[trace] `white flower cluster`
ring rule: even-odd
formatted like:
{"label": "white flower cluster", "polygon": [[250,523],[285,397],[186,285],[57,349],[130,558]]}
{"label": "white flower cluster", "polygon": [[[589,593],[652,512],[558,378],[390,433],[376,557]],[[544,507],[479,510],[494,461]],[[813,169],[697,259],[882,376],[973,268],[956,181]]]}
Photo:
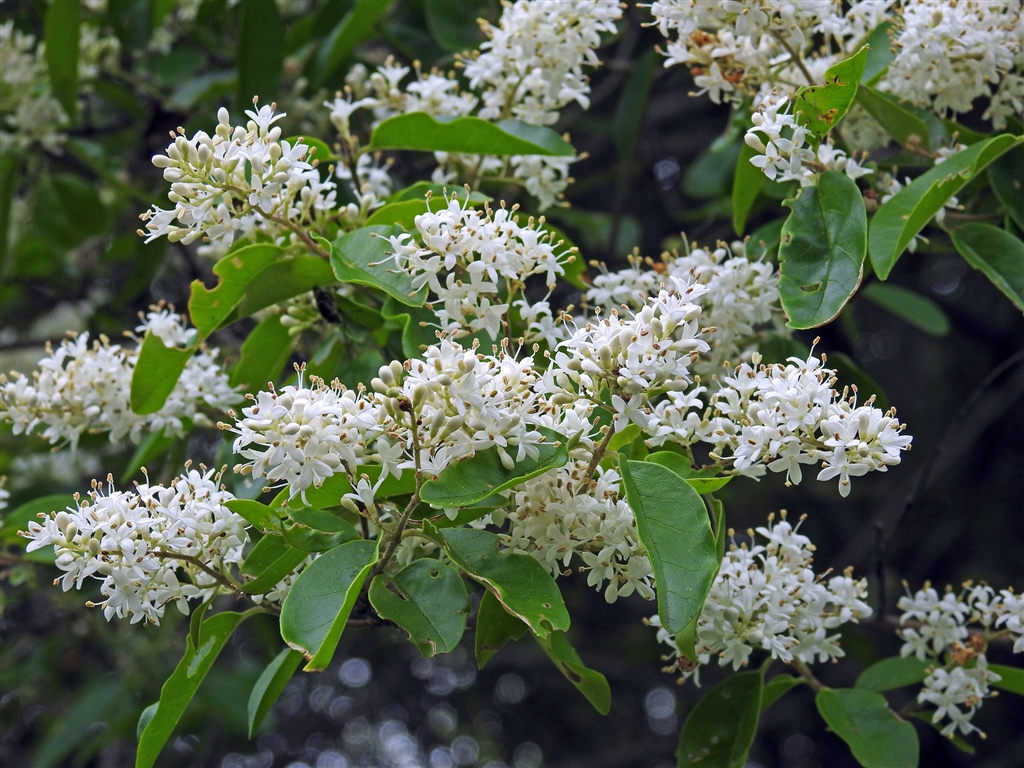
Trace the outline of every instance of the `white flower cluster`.
{"label": "white flower cluster", "polygon": [[[826,579],[828,573],[816,574],[812,567],[814,545],[791,524],[783,513],[778,523],[769,515],[769,526],[755,529],[764,542],[759,544],[754,531],[749,531],[751,544],[731,545],[723,560],[698,620],[695,647],[698,665],[707,665],[716,654],[722,666],[731,664],[734,670],[746,665],[753,650],[760,649],[787,663],[795,659],[808,663],[829,661],[845,655],[839,644],[840,635],[829,633],[842,625],[870,617],[873,611],[865,602],[867,595],[867,579],[853,579],[852,569]],[[654,616],[649,623],[658,627],[658,640],[679,651],[674,639]],[[677,662],[684,678],[697,673],[700,668]]]}
{"label": "white flower cluster", "polygon": [[101,581],[102,606],[105,619],[130,617],[131,623],[144,621],[158,624],[166,606],[173,602],[182,613],[189,614],[189,600],[204,601],[223,590],[223,584],[203,567],[219,573],[242,562],[243,548],[248,539],[245,520],[223,505],[235,497],[218,487],[219,477],[211,470],[188,469],[166,487],[139,483],[133,491],[116,491],[109,476],[107,493],[95,481],[88,500],[79,500],[77,506],[43,517],[42,523],[30,522],[26,534],[29,552],[53,545],[57,565],[65,573],[60,582],[64,590],[81,586],[90,577]]}
{"label": "white flower cluster", "polygon": [[1007,117],[1020,116],[1024,110],[1024,23],[1021,0],[907,0],[902,5],[902,27],[895,39],[896,55],[883,82],[885,89],[920,106],[928,106],[942,116],[951,111],[961,113],[970,111],[975,100],[983,96],[992,100],[984,118],[991,119],[997,130],[1005,127]]}
{"label": "white flower cluster", "polygon": [[[902,597],[897,604],[901,611],[899,636],[905,641],[900,651],[903,657],[913,655],[922,660],[930,659],[936,662],[935,668],[930,671],[918,696],[918,701],[936,706],[931,721],[936,724],[948,717],[949,721],[942,729],[943,735],[952,736],[958,730],[965,735],[980,730],[970,722],[985,698],[991,695],[989,685],[1000,680],[1000,676],[988,668],[985,652],[987,637],[1004,632],[1015,638],[1013,653],[1024,652],[1024,598],[1007,589],[997,592],[985,584],[975,585],[967,583],[959,595],[948,589],[942,596],[929,584],[914,594]],[[972,634],[968,624],[980,624],[980,632]]]}
{"label": "white flower cluster", "polygon": [[693,302],[702,308],[701,323],[711,329],[702,335],[712,347],[693,367],[694,371],[704,377],[720,370],[723,364],[750,358],[761,338],[760,331],[767,328],[774,333],[788,333],[778,299],[778,276],[773,264],[763,260],[752,261],[743,255],[749,246],[736,241],[731,247],[721,242],[715,249],[694,247],[684,255],[664,254],[659,262],[647,259],[648,269],[643,269],[644,263],[637,258],[629,268],[610,273],[597,274],[585,295],[587,305],[611,310],[624,305],[637,309],[651,296],[656,295],[669,276],[684,279],[692,272],[692,280],[708,289],[703,295],[692,297]]}
{"label": "white flower cluster", "polygon": [[10,491],[6,488],[7,480],[7,476],[0,476],[0,512],[6,510],[10,496]]}
{"label": "white flower cluster", "polygon": [[[184,421],[210,424],[202,408],[222,412],[241,399],[229,383],[217,360],[218,349],[201,349],[190,359],[165,404],[159,411],[146,415],[135,414],[129,407],[132,375],[138,359],[138,349],[129,351],[103,337],[90,343],[88,334],[84,333],[61,343],[57,350],[47,347],[47,354],[30,377],[13,371],[10,379],[0,374],[0,420],[12,422],[14,434],[28,433],[43,426],[41,436],[54,445],[68,441],[74,449],[83,433],[109,431],[111,442],[117,442],[127,437],[138,443],[143,432],[165,429],[165,434],[180,437],[185,433]],[[151,331],[169,346],[188,344],[196,332],[186,328],[182,317],[166,309],[156,307],[135,330],[139,335]]]}
{"label": "white flower cluster", "polygon": [[172,184],[169,199],[175,206],[170,209],[152,208],[142,215],[146,230],[139,230],[148,242],[160,236],[187,244],[199,239],[208,244],[207,252],[222,256],[237,238],[252,238],[258,230],[274,238],[287,238],[293,230],[318,231],[335,212],[336,185],[330,180],[322,181],[309,147],[305,143],[281,141],[281,128],[272,124],[286,115],[275,113],[272,105],[246,111],[250,119],[246,126],[231,126],[228,111],[222,107],[218,112],[218,124],[213,137],[201,130],[188,140],[181,128],[164,155],[153,156],[153,165],[163,169],[163,178]]}

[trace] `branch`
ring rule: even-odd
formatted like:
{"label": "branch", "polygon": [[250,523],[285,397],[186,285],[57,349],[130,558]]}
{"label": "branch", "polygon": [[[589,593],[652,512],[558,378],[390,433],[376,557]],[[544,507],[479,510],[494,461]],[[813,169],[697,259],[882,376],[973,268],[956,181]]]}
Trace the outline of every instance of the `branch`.
{"label": "branch", "polygon": [[220,583],[228,587],[234,591],[239,591],[241,585],[236,582],[227,575],[213,569],[193,556],[159,550],[155,550],[148,554],[159,559],[177,560],[191,564],[195,566],[212,577]]}
{"label": "branch", "polygon": [[810,688],[816,693],[824,687],[803,661],[794,656],[790,664],[800,675],[807,683]]}

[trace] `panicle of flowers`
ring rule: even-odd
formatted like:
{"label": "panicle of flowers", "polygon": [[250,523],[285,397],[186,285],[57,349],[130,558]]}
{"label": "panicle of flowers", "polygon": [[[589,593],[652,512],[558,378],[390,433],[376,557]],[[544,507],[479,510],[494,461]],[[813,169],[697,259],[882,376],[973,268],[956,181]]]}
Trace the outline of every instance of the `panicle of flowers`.
{"label": "panicle of flowers", "polygon": [[[948,717],[948,721],[941,730],[944,735],[953,736],[957,730],[966,735],[979,729],[970,722],[985,698],[992,695],[989,685],[1002,678],[989,668],[985,654],[988,640],[995,635],[1007,634],[1014,639],[1013,653],[1024,653],[1024,598],[1007,588],[998,592],[988,585],[967,582],[958,594],[948,587],[942,596],[929,583],[912,595],[908,592],[897,604],[901,610],[899,635],[904,641],[900,654],[936,662],[925,680],[917,701],[935,705],[932,722],[937,724]],[[973,633],[970,624],[979,625]]]}
{"label": "panicle of flowers", "polygon": [[[112,443],[127,438],[138,443],[143,432],[164,429],[166,434],[181,437],[185,430],[185,419],[197,424],[210,423],[201,408],[222,412],[241,399],[218,364],[218,349],[201,349],[190,359],[163,407],[155,413],[144,415],[135,414],[129,407],[132,375],[138,359],[138,350],[127,350],[103,336],[91,342],[87,332],[61,342],[56,351],[47,345],[47,354],[30,377],[13,371],[9,377],[0,374],[0,420],[12,423],[14,434],[31,433],[42,426],[41,436],[53,445],[68,442],[74,449],[83,433],[109,431]],[[168,346],[186,345],[194,339],[195,329],[187,329],[181,316],[165,308],[155,307],[135,330],[140,335],[150,331]]]}
{"label": "panicle of flowers", "polygon": [[184,615],[190,612],[189,600],[205,601],[221,591],[230,591],[229,568],[243,561],[243,548],[248,539],[246,521],[224,505],[235,497],[218,485],[220,475],[203,467],[198,470],[186,465],[186,472],[164,487],[146,482],[129,491],[116,491],[109,475],[106,488],[95,480],[87,501],[76,496],[76,506],[41,517],[42,522],[30,522],[22,535],[30,540],[26,548],[28,553],[51,545],[54,549],[57,567],[65,573],[59,581],[66,592],[73,587],[81,589],[87,578],[99,580],[103,601],[94,605],[103,608],[105,619],[130,617],[131,623],[145,621],[158,624],[167,605],[173,603]]}
{"label": "panicle of flowers", "polygon": [[[795,659],[808,663],[823,662],[844,657],[839,634],[830,632],[849,622],[856,623],[871,616],[873,610],[866,604],[867,580],[854,578],[852,567],[840,575],[830,576],[830,570],[818,575],[812,567],[814,547],[809,538],[799,532],[800,523],[793,527],[783,512],[777,522],[771,514],[768,526],[749,531],[750,544],[733,542],[726,553],[698,620],[695,647],[697,665],[706,665],[717,655],[721,666],[730,665],[736,670],[748,664],[751,653],[756,649],[767,651],[772,657],[788,663]],[[658,639],[680,653],[673,637],[661,625],[656,615],[649,622],[658,629]],[[670,669],[688,677],[699,673],[699,668],[677,657],[678,661]]]}
{"label": "panicle of flowers", "polygon": [[172,184],[168,199],[175,205],[170,210],[155,206],[139,217],[145,222],[145,231],[139,230],[148,242],[162,235],[173,242],[192,243],[198,239],[209,245],[204,250],[214,255],[223,255],[236,239],[250,238],[260,231],[276,239],[287,239],[290,234],[321,230],[328,218],[335,214],[336,183],[321,178],[309,146],[297,140],[294,145],[281,139],[281,127],[272,125],[286,114],[275,114],[275,104],[247,111],[248,125],[232,127],[227,109],[218,110],[218,124],[213,137],[200,130],[189,140],[180,128],[165,153],[153,156],[153,165],[163,169],[163,178]]}

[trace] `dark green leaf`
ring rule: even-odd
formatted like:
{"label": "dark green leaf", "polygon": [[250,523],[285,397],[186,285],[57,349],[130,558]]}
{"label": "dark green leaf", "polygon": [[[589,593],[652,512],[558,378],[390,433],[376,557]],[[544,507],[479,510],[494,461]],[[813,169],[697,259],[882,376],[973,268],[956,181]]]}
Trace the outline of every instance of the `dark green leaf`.
{"label": "dark green leaf", "polygon": [[336,282],[333,272],[327,260],[317,256],[299,256],[294,258],[278,261],[269,265],[251,280],[246,289],[245,294],[237,308],[237,320],[279,302],[307,292],[314,288],[329,285]]}
{"label": "dark green leaf", "polygon": [[856,183],[844,174],[836,171],[826,171],[821,176],[817,187],[804,187],[796,199],[785,203],[793,210],[783,227],[779,255],[780,269],[779,292],[782,305],[792,328],[807,329],[824,325],[836,317],[860,284],[867,247],[867,223],[864,202]]}
{"label": "dark green leaf", "polygon": [[761,700],[761,710],[762,712],[772,705],[776,701],[795,687],[800,685],[805,681],[800,677],[788,674],[780,674],[764,684]]}
{"label": "dark green leaf", "polygon": [[479,669],[482,669],[492,656],[510,640],[518,640],[529,628],[517,617],[508,612],[491,590],[485,590],[479,606],[475,624],[475,651]]}
{"label": "dark green leaf", "polygon": [[303,653],[307,660],[306,671],[322,670],[329,664],[353,606],[372,565],[377,560],[377,547],[374,542],[358,540],[345,543],[325,553],[315,560],[300,574],[291,587],[284,601],[280,620],[282,637],[289,646]]}
{"label": "dark green leaf", "polygon": [[1020,230],[1024,231],[1024,148],[1019,147],[1006,153],[991,163],[988,170],[988,178],[994,193]]}
{"label": "dark green leaf", "polygon": [[117,709],[128,701],[131,694],[127,679],[116,677],[103,677],[76,691],[75,703],[68,709],[61,712],[41,740],[35,744],[32,768],[53,768],[58,765],[71,765],[73,761],[64,761],[70,753],[83,745],[97,726],[107,723],[117,715]]}
{"label": "dark green leaf", "polygon": [[1001,292],[1005,294],[1018,308],[1024,310],[1024,243],[1006,231],[989,224],[973,222],[950,232],[953,242],[958,251],[973,268],[981,270]]}
{"label": "dark green leaf", "polygon": [[907,289],[889,283],[872,282],[861,291],[862,295],[870,301],[909,323],[925,333],[940,338],[949,334],[950,322],[944,311],[930,299]]}
{"label": "dark green leaf", "polygon": [[0,541],[10,543],[19,541],[18,530],[27,530],[27,524],[38,520],[40,514],[49,515],[54,512],[62,511],[70,507],[74,509],[76,505],[73,496],[69,493],[46,496],[29,501],[4,514],[0,520]]}
{"label": "dark green leaf", "polygon": [[156,710],[142,731],[137,752],[135,768],[151,768],[178,721],[235,628],[253,613],[222,612],[204,620],[200,633],[200,644],[198,648],[193,647],[191,639],[188,640],[185,654],[168,680],[164,683]]}
{"label": "dark green leaf", "polygon": [[763,680],[761,672],[752,671],[731,675],[705,695],[695,706],[683,725],[677,754],[679,768],[698,766],[702,768],[740,768],[744,763],[756,733],[761,706]]}
{"label": "dark green leaf", "polygon": [[141,713],[136,728],[136,741],[141,740],[142,734],[149,722],[151,721],[159,706],[159,701],[149,704]]}
{"label": "dark green leaf", "polygon": [[269,244],[257,244],[244,247],[227,255],[213,266],[213,273],[221,279],[215,288],[207,289],[199,279],[192,283],[189,304],[189,313],[191,321],[204,339],[227,320],[244,297],[248,284],[262,271],[279,258],[283,249]]}
{"label": "dark green leaf", "polygon": [[89,237],[105,233],[107,225],[106,210],[96,187],[80,176],[69,174],[56,174],[42,177],[34,191],[34,214],[39,235],[46,241],[66,248],[75,247]]}
{"label": "dark green leaf", "polygon": [[990,684],[995,687],[1024,697],[1024,669],[995,664],[988,664],[988,670],[997,674],[1001,677],[1001,680]]}
{"label": "dark green leaf", "polygon": [[445,50],[456,53],[475,49],[486,38],[477,20],[485,15],[489,5],[485,0],[461,0],[455,3],[448,0],[426,0],[423,5],[427,28],[435,41]]}
{"label": "dark green leaf", "polygon": [[178,438],[165,436],[163,428],[146,436],[136,450],[122,474],[122,484],[127,484],[137,472],[145,468],[146,464],[167,453],[168,449]]}
{"label": "dark green leaf", "polygon": [[[888,410],[890,404],[885,393],[879,384],[858,367],[854,360],[845,354],[838,352],[828,354],[827,364],[835,369],[841,386],[855,385],[858,390],[858,401],[863,404],[870,396],[875,395],[875,406],[884,411]],[[807,353],[803,356],[806,360]]]}
{"label": "dark green leaf", "polygon": [[853,103],[863,76],[869,49],[865,45],[855,54],[826,69],[824,85],[804,86],[797,91],[794,103],[794,113],[800,115],[799,119],[811,132],[820,137],[828,133],[848,112]]}
{"label": "dark green leaf", "polygon": [[262,594],[274,589],[280,581],[290,574],[305,560],[309,553],[290,546],[282,537],[275,535],[266,535],[257,544],[244,563],[242,569],[243,573],[254,574],[256,578],[243,584],[240,591],[247,594]]}
{"label": "dark green leaf", "polygon": [[647,456],[646,461],[661,465],[671,470],[686,480],[689,485],[699,494],[712,493],[722,488],[731,480],[733,476],[718,477],[713,470],[697,470],[692,467],[688,458],[673,451],[660,451]]}
{"label": "dark green leaf", "polygon": [[356,45],[368,37],[379,17],[386,11],[390,4],[389,0],[356,0],[355,6],[331,31],[324,39],[317,57],[315,71],[315,84],[320,85],[336,71],[340,65],[348,59]]}
{"label": "dark green leaf", "polygon": [[51,88],[54,96],[61,105],[72,123],[76,121],[77,104],[81,9],[79,0],[61,0],[50,5],[46,14],[45,27],[45,56]]}
{"label": "dark green leaf", "polygon": [[467,194],[464,188],[460,187],[452,188],[448,185],[436,184],[424,181],[419,181],[394,193],[385,200],[390,203],[412,200],[423,200],[429,191],[434,197],[444,197],[450,200],[453,194],[461,201],[467,201],[471,203],[478,203],[491,202],[493,198],[481,192],[474,190]]}
{"label": "dark green leaf", "polygon": [[569,443],[563,436],[542,427],[540,431],[548,441],[537,445],[538,457],[515,462],[510,470],[502,463],[497,446],[478,452],[470,458],[451,463],[435,479],[426,481],[421,489],[421,497],[423,501],[434,506],[448,508],[472,506],[490,496],[515,486],[554,468],[562,466],[568,461]]}
{"label": "dark green leaf", "polygon": [[[411,199],[387,204],[375,211],[365,222],[366,227],[398,225],[407,232],[416,232],[415,217],[428,211],[428,199]],[[431,201],[430,210],[437,210],[445,206],[444,200]]]}
{"label": "dark green leaf", "polygon": [[334,154],[329,146],[326,142],[316,138],[301,136],[293,136],[285,140],[293,147],[300,143],[310,147],[305,159],[309,162],[317,161],[322,165],[334,160],[340,159],[340,156]]}
{"label": "dark green leaf", "polygon": [[281,323],[279,315],[273,314],[260,321],[242,344],[240,360],[231,372],[230,383],[232,387],[241,387],[250,392],[255,392],[266,388],[268,383],[276,381],[290,358],[296,338],[288,333],[289,329]]}
{"label": "dark green leaf", "polygon": [[334,514],[314,508],[300,508],[298,509],[289,509],[289,515],[295,522],[291,524],[285,524],[282,529],[282,534],[286,542],[294,548],[308,552],[324,552],[346,542],[360,537],[351,524]]}
{"label": "dark green leaf", "polygon": [[196,104],[217,98],[223,98],[234,92],[237,79],[235,70],[212,72],[200,75],[187,81],[178,87],[171,95],[167,102],[169,108],[183,111],[192,109]]}
{"label": "dark green leaf", "polygon": [[530,555],[501,550],[501,540],[497,535],[484,531],[465,528],[443,529],[440,533],[445,543],[445,549],[454,562],[491,590],[505,609],[526,623],[537,637],[545,637],[553,631],[568,629],[570,619],[557,585],[547,570]]}
{"label": "dark green leaf", "polygon": [[745,145],[740,136],[738,124],[730,133],[719,137],[692,162],[687,167],[683,176],[682,189],[689,196],[700,199],[718,198],[727,194],[731,187],[741,149]]}
{"label": "dark green leaf", "polygon": [[949,138],[948,132],[940,120],[932,114],[919,109],[907,102],[903,102],[893,95],[879,91],[866,85],[861,85],[856,94],[856,100],[882,127],[885,131],[905,147],[929,149],[943,145]]}
{"label": "dark green leaf", "polygon": [[371,584],[368,595],[371,604],[382,618],[393,621],[409,634],[410,639],[424,656],[431,657],[438,653],[448,653],[457,647],[463,635],[470,606],[465,584],[456,570],[432,558],[421,558],[412,562],[392,577],[378,575]]}
{"label": "dark green leaf", "polygon": [[262,672],[255,685],[248,701],[248,734],[250,739],[270,711],[273,705],[294,673],[302,659],[302,654],[292,648],[284,648]]}
{"label": "dark green leaf", "polygon": [[868,35],[865,42],[869,49],[862,74],[861,84],[870,85],[884,74],[890,63],[896,57],[890,35],[894,28],[893,21],[884,21]]}
{"label": "dark green leaf", "polygon": [[132,376],[130,394],[130,408],[137,414],[142,415],[159,412],[174,389],[182,372],[196,350],[195,346],[184,349],[166,346],[161,338],[151,332],[147,332],[140,349],[138,358]]}
{"label": "dark green leaf", "polygon": [[241,499],[234,499],[225,503],[226,507],[242,517],[249,523],[257,528],[262,532],[269,532],[275,529],[273,522],[275,511],[266,505],[253,500]]}
{"label": "dark green leaf", "polygon": [[915,655],[906,657],[892,657],[883,659],[873,664],[862,672],[856,682],[855,687],[859,689],[881,692],[919,683],[925,679],[928,667],[933,666],[933,662],[919,660]]}
{"label": "dark green leaf", "polygon": [[760,227],[751,234],[747,246],[747,257],[752,260],[777,260],[778,250],[781,243],[781,232],[786,219],[778,218]]}
{"label": "dark green leaf", "polygon": [[764,364],[784,363],[791,357],[797,357],[805,361],[810,353],[810,349],[795,338],[778,334],[772,334],[759,344],[758,351],[763,357]]}
{"label": "dark green leaf", "polygon": [[581,692],[600,714],[608,715],[611,705],[611,693],[609,685],[604,675],[585,666],[576,651],[569,643],[564,632],[556,631],[544,638],[537,638],[538,643],[563,675]]}
{"label": "dark green leaf", "polygon": [[240,108],[249,109],[255,95],[265,104],[275,101],[279,95],[284,53],[284,43],[285,27],[280,16],[275,0],[246,0],[240,6],[240,24],[236,64],[238,71],[238,86],[237,103]]}
{"label": "dark green leaf", "polygon": [[495,123],[475,117],[432,116],[423,112],[414,112],[386,119],[374,129],[368,151],[391,149],[456,152],[470,154],[571,156],[574,151],[571,145],[550,128],[532,125],[514,120],[505,120]]}
{"label": "dark green leaf", "polygon": [[885,698],[879,693],[861,689],[838,689],[822,688],[816,695],[816,704],[819,712],[830,728],[848,744],[854,756],[864,768],[918,768],[919,747],[916,732],[911,724],[901,719],[888,708]]}
{"label": "dark green leaf", "polygon": [[685,480],[668,468],[648,462],[627,461],[620,467],[628,501],[636,518],[639,537],[647,550],[656,579],[659,613],[663,627],[672,634],[678,634],[699,615],[719,567],[716,544],[705,506],[699,495]]}
{"label": "dark green leaf", "polygon": [[743,235],[748,217],[764,181],[765,177],[762,171],[751,164],[750,160],[759,154],[755,149],[743,143],[740,149],[738,158],[736,162],[732,188],[732,218],[734,230],[738,237]]}
{"label": "dark green leaf", "polygon": [[436,329],[429,324],[436,321],[436,315],[430,310],[423,307],[411,307],[400,304],[397,300],[389,296],[385,301],[381,310],[382,316],[387,320],[393,321],[401,331],[402,350],[405,357],[410,358],[421,357],[424,347],[437,343]]}
{"label": "dark green leaf", "polygon": [[268,535],[260,537],[243,562],[240,569],[243,574],[256,576],[262,573],[290,549],[290,548],[280,535]]}
{"label": "dark green leaf", "polygon": [[620,159],[631,158],[646,112],[646,106],[654,76],[656,63],[661,58],[653,48],[648,50],[632,62],[633,67],[622,90],[612,123],[612,132]]}
{"label": "dark green leaf", "polygon": [[[409,306],[422,307],[426,300],[427,290],[414,291],[412,278],[408,272],[399,268],[391,258],[392,248],[389,237],[402,234],[403,230],[400,226],[379,225],[364,227],[338,237],[331,246],[331,265],[338,282],[367,285],[380,289],[401,303]],[[410,206],[414,200],[394,205]]]}
{"label": "dark green leaf", "polygon": [[154,0],[153,5],[153,27],[155,28],[159,26],[170,12],[174,10],[177,4],[177,0]]}
{"label": "dark green leaf", "polygon": [[1011,149],[1024,143],[1024,139],[1006,135],[1000,135],[978,143],[950,157],[916,179],[879,208],[872,220],[869,236],[869,248],[872,264],[879,279],[886,280],[898,258],[914,238],[942,208],[947,201],[998,157]]}
{"label": "dark green leaf", "polygon": [[[948,740],[951,744],[965,753],[973,755],[976,751],[975,747],[957,733],[955,733],[948,737],[943,734],[943,738]],[[933,722],[933,716],[931,712],[914,711],[908,715],[924,723],[936,732],[941,733],[941,723]]]}

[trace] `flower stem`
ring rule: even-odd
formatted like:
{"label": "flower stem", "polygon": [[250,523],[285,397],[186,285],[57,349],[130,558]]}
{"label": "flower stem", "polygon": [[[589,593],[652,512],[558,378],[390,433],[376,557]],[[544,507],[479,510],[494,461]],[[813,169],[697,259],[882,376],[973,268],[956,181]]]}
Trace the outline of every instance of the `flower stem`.
{"label": "flower stem", "polygon": [[792,667],[796,670],[814,692],[818,692],[824,687],[803,661],[798,658],[794,657],[790,663]]}

